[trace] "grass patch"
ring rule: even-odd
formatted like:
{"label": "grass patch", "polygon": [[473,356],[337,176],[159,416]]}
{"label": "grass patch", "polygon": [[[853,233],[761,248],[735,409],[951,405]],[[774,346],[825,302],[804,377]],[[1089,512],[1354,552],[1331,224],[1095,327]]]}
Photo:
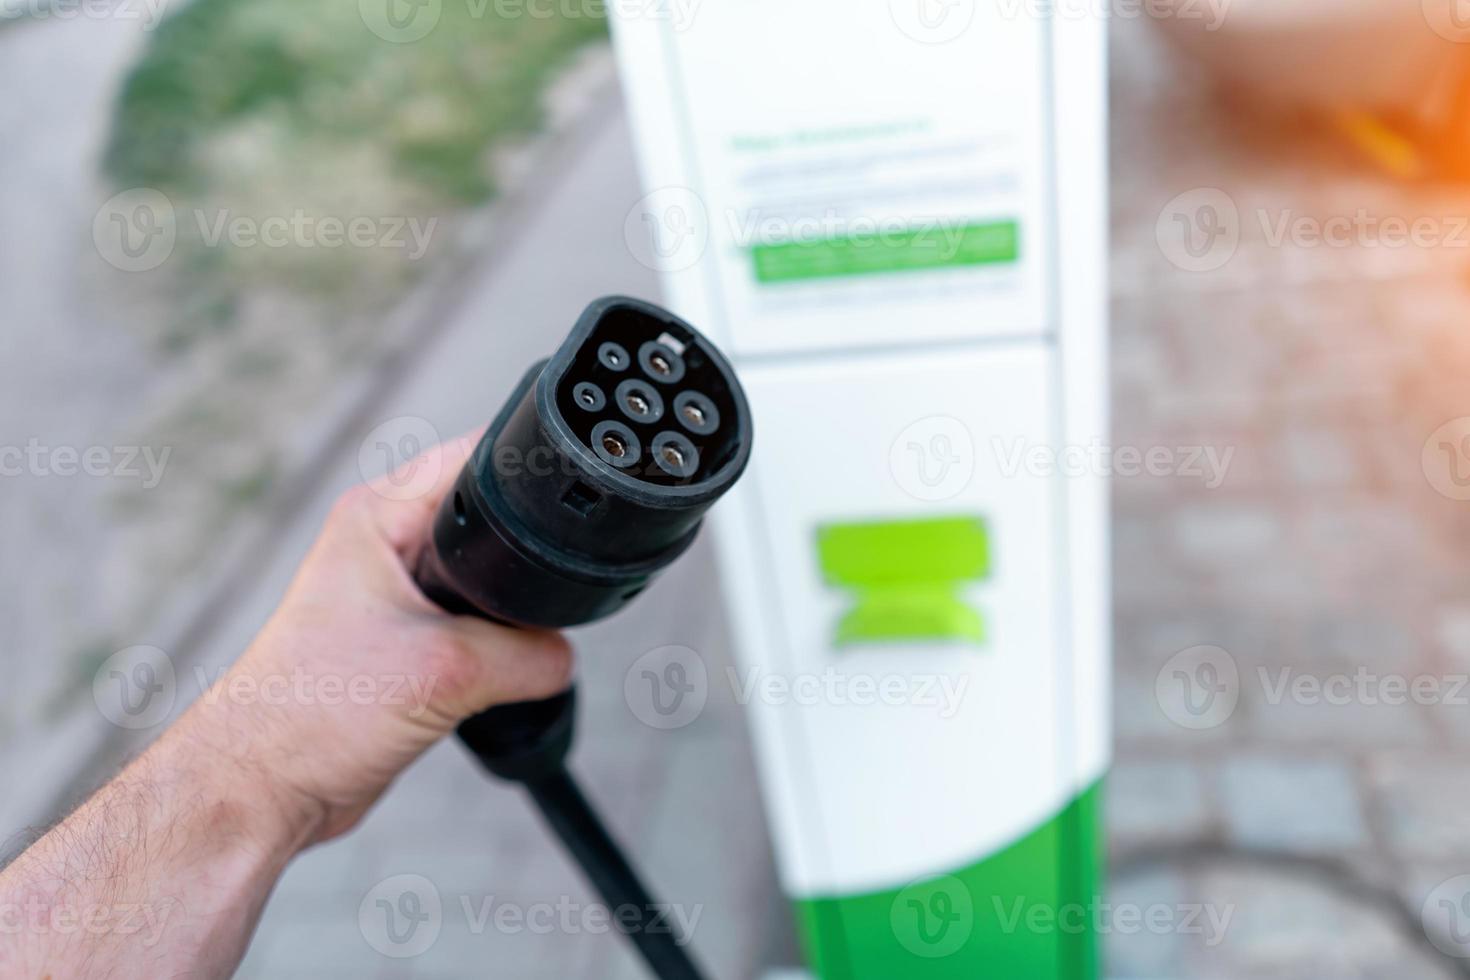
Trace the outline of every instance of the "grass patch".
{"label": "grass patch", "polygon": [[154,40],[124,86],[105,167],[120,186],[147,186],[166,191],[209,190],[216,165],[207,148],[227,130],[247,128],[253,119],[321,149],[355,157],[354,148],[369,145],[380,151],[395,176],[419,184],[428,197],[447,203],[475,203],[492,193],[483,154],[500,139],[533,131],[540,118],[539,95],[546,82],[576,48],[607,33],[602,18],[495,17],[492,7],[446,1],[437,27],[421,40],[406,44],[388,43],[368,30],[351,0],[196,0],[160,25]]}
{"label": "grass patch", "polygon": [[[159,347],[176,354],[247,315],[251,300],[275,288],[350,312],[379,310],[404,290],[453,236],[444,222],[495,194],[491,152],[535,132],[541,122],[542,91],[581,46],[607,35],[603,17],[496,16],[494,5],[445,0],[437,27],[416,43],[390,43],[368,29],[354,0],[194,0],[161,23],[122,89],[104,159],[104,171],[118,188],[150,187],[166,194],[177,211],[178,245],[160,280],[168,281],[167,315],[157,326]],[[308,223],[369,219],[385,226],[408,217],[438,221],[426,260],[403,247],[301,247],[295,235],[290,245],[266,247],[219,241],[220,220],[243,219],[254,224],[298,216]]]}

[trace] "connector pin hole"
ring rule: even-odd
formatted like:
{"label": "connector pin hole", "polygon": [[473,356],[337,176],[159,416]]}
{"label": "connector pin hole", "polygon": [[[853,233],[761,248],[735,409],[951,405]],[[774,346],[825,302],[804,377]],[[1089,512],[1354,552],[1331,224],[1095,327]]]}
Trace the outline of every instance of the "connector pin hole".
{"label": "connector pin hole", "polygon": [[599,412],[606,406],[606,397],[602,389],[590,382],[581,382],[574,388],[573,397],[576,404],[586,412]]}
{"label": "connector pin hole", "polygon": [[622,372],[631,364],[631,357],[626,348],[617,343],[609,342],[601,345],[598,352],[598,359],[603,366],[615,372]]}
{"label": "connector pin hole", "polygon": [[629,379],[622,382],[616,389],[615,396],[619,406],[625,415],[635,422],[646,424],[656,423],[664,416],[665,404],[661,395],[648,383],[638,379]]}
{"label": "connector pin hole", "polygon": [[717,432],[720,427],[721,416],[719,410],[711,399],[697,391],[686,391],[679,394],[674,401],[675,414],[683,427],[694,434],[701,436],[710,436]]}
{"label": "connector pin hole", "polygon": [[607,420],[594,427],[591,436],[591,448],[602,461],[620,470],[626,470],[636,465],[642,454],[642,443],[630,428],[619,422]]}
{"label": "connector pin hole", "polygon": [[468,522],[467,512],[464,499],[461,493],[456,491],[453,502],[453,507],[454,517],[457,524],[462,527],[467,526]]}
{"label": "connector pin hole", "polygon": [[687,370],[684,357],[666,345],[656,341],[650,341],[639,347],[638,362],[648,376],[664,384],[676,384],[683,380]]}
{"label": "connector pin hole", "polygon": [[655,464],[666,474],[681,480],[691,478],[699,471],[700,459],[699,451],[688,438],[676,432],[668,431],[660,433],[654,440],[652,447]]}

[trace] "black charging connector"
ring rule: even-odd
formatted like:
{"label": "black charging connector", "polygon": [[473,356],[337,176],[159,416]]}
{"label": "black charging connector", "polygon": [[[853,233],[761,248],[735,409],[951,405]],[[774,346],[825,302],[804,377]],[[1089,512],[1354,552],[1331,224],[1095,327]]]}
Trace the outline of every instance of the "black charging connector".
{"label": "black charging connector", "polygon": [[[692,544],[706,511],[735,484],[747,465],[753,436],[749,409],[735,373],[716,347],[685,322],[653,304],[614,296],[591,303],[557,353],[528,372],[474,451],[439,512],[415,576],[427,596],[449,611],[523,627],[560,628],[587,623],[617,612]],[[496,708],[461,724],[459,736],[489,771],[523,784],[611,907],[653,917],[652,901],[564,767],[573,736],[574,691],[544,701]],[[687,940],[644,922],[626,930],[660,978],[693,978],[699,975],[683,949]]]}

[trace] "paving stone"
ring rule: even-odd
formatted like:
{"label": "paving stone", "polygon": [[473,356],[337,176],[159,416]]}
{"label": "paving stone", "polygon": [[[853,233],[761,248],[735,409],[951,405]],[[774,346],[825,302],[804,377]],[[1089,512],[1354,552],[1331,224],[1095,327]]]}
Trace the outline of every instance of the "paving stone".
{"label": "paving stone", "polygon": [[1347,676],[1298,668],[1287,676],[1287,691],[1275,700],[1283,681],[1280,666],[1261,677],[1259,667],[1250,669],[1243,689],[1241,715],[1248,719],[1253,734],[1265,744],[1292,744],[1337,752],[1348,758],[1386,747],[1427,747],[1434,738],[1433,710],[1412,704],[1367,703],[1354,699],[1339,704],[1326,699],[1326,694],[1311,694],[1304,698],[1291,695],[1289,685],[1305,679],[1312,683],[1330,683],[1333,678]]}
{"label": "paving stone", "polygon": [[[1173,929],[1134,928],[1130,923],[1127,928],[1118,928],[1119,923],[1115,916],[1114,926],[1103,934],[1103,944],[1106,975],[1114,979],[1180,977],[1184,975],[1185,937]],[[1106,899],[1115,906],[1141,910],[1160,905],[1176,910],[1186,902],[1187,887],[1180,873],[1170,870],[1160,870],[1114,882]]]}
{"label": "paving stone", "polygon": [[1265,564],[1283,541],[1284,524],[1280,514],[1264,506],[1220,503],[1216,504],[1192,504],[1175,511],[1172,521],[1172,542],[1186,560],[1207,567],[1236,567]]}
{"label": "paving stone", "polygon": [[1357,448],[1347,433],[1326,427],[1308,428],[1292,427],[1279,437],[1275,455],[1285,479],[1297,487],[1314,488],[1348,486],[1361,478],[1362,469]]}
{"label": "paving stone", "polygon": [[1214,870],[1199,877],[1197,894],[1208,897],[1207,904],[1230,917],[1224,941],[1212,947],[1199,942],[1189,946],[1185,976],[1213,980],[1310,980],[1381,977],[1434,979],[1452,976],[1436,958],[1425,955],[1416,936],[1404,934],[1392,913],[1315,882],[1276,872],[1252,868]]}
{"label": "paving stone", "polygon": [[1391,845],[1398,854],[1409,858],[1428,859],[1440,858],[1463,863],[1470,859],[1470,777],[1461,758],[1432,759],[1387,755],[1372,761],[1369,771],[1377,806],[1382,815]]}
{"label": "paving stone", "polygon": [[1224,764],[1221,775],[1222,807],[1231,838],[1251,846],[1315,852],[1357,848],[1368,844],[1367,829],[1362,816],[1359,793],[1352,770],[1344,762],[1333,760],[1284,761],[1274,756],[1234,758]]}
{"label": "paving stone", "polygon": [[1470,670],[1470,604],[1455,604],[1439,608],[1436,617],[1435,630],[1437,641],[1456,670]]}
{"label": "paving stone", "polygon": [[1106,808],[1110,839],[1125,846],[1201,838],[1209,832],[1214,810],[1204,775],[1197,763],[1178,761],[1144,761],[1130,759],[1114,765],[1106,781]]}

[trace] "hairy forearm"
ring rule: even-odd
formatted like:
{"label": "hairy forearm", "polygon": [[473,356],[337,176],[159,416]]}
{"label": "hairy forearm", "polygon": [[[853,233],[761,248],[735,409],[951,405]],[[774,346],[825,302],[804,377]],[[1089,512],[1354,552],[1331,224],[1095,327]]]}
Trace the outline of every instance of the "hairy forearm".
{"label": "hairy forearm", "polygon": [[[474,439],[436,448],[408,468],[443,477],[423,498],[400,499],[401,473],[348,493],[338,502],[277,612],[228,675],[124,773],[0,873],[0,977],[4,980],[71,980],[229,977],[241,959],[273,884],[292,857],[306,845],[327,841],[353,827],[402,770],[464,719],[493,705],[542,700],[567,689],[572,663],[570,649],[561,636],[450,616],[430,603],[417,589],[409,572]],[[284,699],[260,695],[297,676],[312,682]]]}
{"label": "hairy forearm", "polygon": [[271,887],[292,856],[310,841],[318,829],[319,816],[269,782],[234,738],[251,736],[232,725],[225,709],[199,706],[127,770],[0,873],[0,976],[20,978],[228,977],[241,958]]}

